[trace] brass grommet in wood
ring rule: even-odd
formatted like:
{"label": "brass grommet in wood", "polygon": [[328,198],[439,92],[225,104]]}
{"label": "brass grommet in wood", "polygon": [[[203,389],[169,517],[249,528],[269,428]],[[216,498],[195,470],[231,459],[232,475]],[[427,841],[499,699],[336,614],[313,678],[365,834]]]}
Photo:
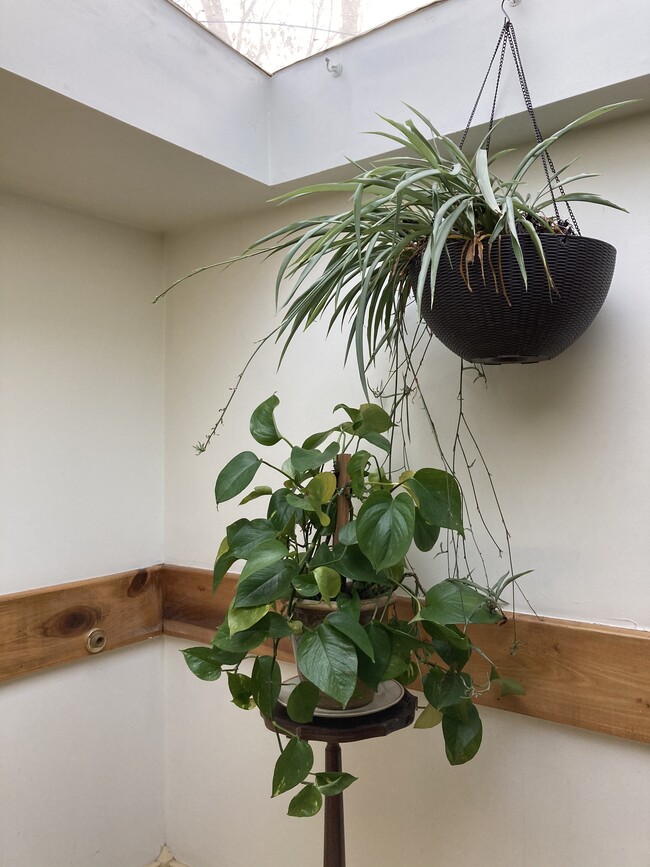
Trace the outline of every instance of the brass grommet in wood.
{"label": "brass grommet in wood", "polygon": [[87,633],[85,644],[87,650],[91,653],[98,653],[104,650],[106,645],[106,635],[103,629],[95,628]]}

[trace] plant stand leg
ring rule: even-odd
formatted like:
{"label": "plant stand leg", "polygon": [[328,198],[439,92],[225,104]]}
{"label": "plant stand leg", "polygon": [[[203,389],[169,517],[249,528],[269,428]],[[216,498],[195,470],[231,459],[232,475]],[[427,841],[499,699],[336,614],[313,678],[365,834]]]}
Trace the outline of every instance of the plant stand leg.
{"label": "plant stand leg", "polygon": [[[326,796],[325,801],[324,828],[324,852],[323,867],[345,867],[344,807],[343,802],[343,794],[332,796]],[[325,754],[325,768],[327,772],[341,772],[342,765],[341,747],[337,742],[327,743]]]}

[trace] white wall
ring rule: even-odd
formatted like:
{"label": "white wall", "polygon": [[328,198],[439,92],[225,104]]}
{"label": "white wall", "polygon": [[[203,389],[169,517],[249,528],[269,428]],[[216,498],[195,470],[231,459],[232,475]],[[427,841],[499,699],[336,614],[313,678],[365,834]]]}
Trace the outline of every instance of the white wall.
{"label": "white wall", "polygon": [[[400,864],[419,867],[456,862],[479,867],[645,867],[650,851],[650,828],[646,820],[650,791],[646,745],[490,709],[481,709],[485,735],[479,755],[467,765],[453,768],[445,760],[441,729],[418,731],[410,729],[380,739],[342,746],[343,769],[359,778],[345,794],[347,862],[355,867],[389,867]],[[293,860],[303,867],[319,867],[322,863],[322,818],[296,819],[285,815],[292,792],[271,800],[271,779],[278,750],[274,735],[264,727],[257,711],[244,712],[232,705],[225,677],[211,685],[191,677],[179,652],[184,642],[165,638],[165,662],[167,723],[167,842],[178,858],[193,867],[249,867],[252,863],[275,867]],[[324,770],[324,745],[314,743],[315,771]],[[285,677],[295,673],[285,665]]]}
{"label": "white wall", "polygon": [[[568,153],[581,154],[580,169],[603,171],[591,187],[629,208],[630,216],[587,205],[576,209],[583,233],[608,239],[618,248],[618,264],[610,296],[594,325],[570,350],[550,363],[490,369],[488,387],[468,385],[466,411],[488,457],[512,533],[516,568],[536,570],[525,582],[526,593],[540,614],[650,628],[645,552],[650,500],[642,484],[650,470],[646,431],[650,415],[649,372],[645,363],[650,300],[643,274],[647,233],[648,174],[643,170],[648,115],[602,125],[577,134],[554,153],[558,166]],[[470,864],[534,867],[620,864],[641,867],[650,852],[645,814],[650,792],[640,764],[648,750],[637,744],[509,714],[485,711],[485,747],[476,762],[455,770],[446,767],[439,733],[412,733],[346,750],[351,771],[364,775],[349,796],[350,861],[359,866],[400,861],[420,867],[455,856]],[[340,345],[325,344],[322,333],[311,331],[296,346],[278,375],[267,346],[234,404],[223,433],[206,455],[193,457],[190,446],[211,426],[255,340],[271,327],[273,265],[248,263],[190,281],[171,298],[168,309],[167,406],[166,561],[208,567],[234,509],[213,509],[213,486],[217,470],[238,451],[256,447],[247,432],[250,409],[275,390],[282,400],[278,415],[287,432],[318,430],[335,401],[359,399],[352,366],[343,376],[336,367]],[[276,826],[280,806],[258,800],[267,793],[275,746],[259,723],[229,705],[225,685],[196,684],[185,670],[176,642],[168,641],[167,692],[170,737],[167,743],[168,841],[195,867],[244,867],[263,855],[266,864],[280,864],[304,840],[311,845],[308,864],[318,865],[320,822],[308,831],[297,820]],[[240,251],[251,239],[292,218],[291,212],[270,210],[266,216],[176,236],[167,245],[168,282],[195,267]],[[441,346],[434,346],[424,385],[446,436],[454,428],[458,360]],[[360,853],[359,817],[372,824],[371,856]],[[423,462],[436,460],[419,421],[415,446]],[[255,823],[235,847],[240,817]],[[429,580],[444,578],[443,566],[431,566]],[[408,815],[414,815],[424,837],[413,834]],[[492,556],[492,576],[508,568]],[[220,847],[229,842],[227,858]]]}
{"label": "white wall", "polygon": [[164,816],[162,663],[161,642],[152,641],[16,680],[0,688],[0,779],[0,860],[4,867],[143,867],[155,858],[165,837]]}
{"label": "white wall", "polygon": [[[161,284],[162,244],[160,237],[4,193],[0,199],[0,478],[0,594],[151,565],[162,560],[162,491],[163,313],[149,303]],[[74,867],[138,867],[152,860],[164,839],[162,753],[162,648],[157,641],[14,681],[0,687],[0,861],[8,867],[35,867],[46,864]]]}
{"label": "white wall", "polygon": [[0,508],[0,587],[8,592],[152,565],[162,558],[162,490],[163,312],[150,304],[161,283],[162,242],[159,237],[15,196],[3,195],[0,204],[3,231],[0,241],[0,331],[0,470],[3,480]]}
{"label": "white wall", "polygon": [[[276,73],[270,80],[271,102],[270,129],[271,183],[278,184],[354,160],[371,158],[382,151],[381,139],[362,133],[382,127],[378,115],[406,119],[406,102],[428,115],[440,130],[447,133],[464,129],[495,46],[503,20],[498,0],[449,0],[418,12],[327,52],[344,70],[338,79],[328,74],[322,54]],[[644,0],[626,0],[618,5],[599,0],[542,0],[525,0],[518,7],[505,6],[514,24],[533,101],[538,108],[648,74],[649,53],[646,36],[650,23],[650,9]],[[512,59],[508,50],[496,116],[509,116],[525,110]],[[493,74],[474,121],[480,123],[488,121],[495,78]],[[626,96],[601,95],[587,102],[584,111]],[[392,147],[387,140],[382,150]]]}

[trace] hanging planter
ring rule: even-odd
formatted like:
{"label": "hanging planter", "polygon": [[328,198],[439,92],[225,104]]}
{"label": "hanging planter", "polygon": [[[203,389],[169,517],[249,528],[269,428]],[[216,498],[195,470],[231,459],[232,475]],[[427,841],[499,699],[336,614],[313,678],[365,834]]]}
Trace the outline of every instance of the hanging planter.
{"label": "hanging planter", "polygon": [[[425,278],[421,309],[422,316],[434,335],[455,354],[473,363],[491,364],[536,362],[553,358],[568,348],[590,325],[601,308],[609,289],[615,266],[616,250],[607,242],[575,235],[540,234],[540,240],[552,281],[551,285],[539,254],[530,237],[518,237],[528,279],[526,287],[509,237],[500,237],[491,249],[485,244],[470,262],[471,245],[465,240],[448,240],[439,263],[432,304],[429,278]],[[413,286],[417,287],[422,257],[412,260],[411,277]]]}
{"label": "hanging planter", "polygon": [[[492,58],[460,143],[461,152],[495,59],[500,56],[487,137],[475,160],[479,185],[491,210],[499,215],[509,234],[498,233],[499,223],[483,235],[477,231],[472,238],[447,239],[441,256],[439,243],[431,274],[422,273],[422,255],[411,260],[409,270],[413,288],[420,305],[420,313],[434,335],[454,353],[471,362],[484,364],[527,363],[549,360],[564,351],[588,328],[601,308],[610,287],[616,260],[616,250],[608,242],[582,237],[569,200],[589,199],[584,193],[568,197],[547,149],[549,142],[544,141],[536,119],[512,22],[507,13]],[[502,69],[507,46],[511,53],[538,147],[535,157],[542,162],[550,198],[545,204],[554,208],[548,231],[526,219],[526,199],[513,200],[513,184],[501,185],[489,172],[489,152]],[[430,258],[437,241],[435,227],[426,250]],[[569,219],[562,221],[557,203],[565,202]],[[504,200],[496,198],[505,189]]]}
{"label": "hanging planter", "polygon": [[[355,350],[361,382],[368,396],[367,370],[383,352],[389,357],[389,379],[421,337],[418,326],[407,335],[406,313],[415,296],[419,317],[446,346],[463,358],[482,363],[529,362],[553,358],[567,348],[591,324],[607,295],[617,254],[609,243],[581,236],[571,203],[582,202],[623,210],[611,202],[573,185],[595,175],[588,173],[569,175],[570,164],[557,172],[547,149],[572,131],[627,102],[604,106],[586,113],[544,139],[536,119],[512,23],[506,16],[484,81],[460,143],[440,133],[427,117],[409,106],[414,118],[402,122],[383,117],[389,129],[377,133],[401,148],[398,156],[377,162],[348,181],[309,185],[280,197],[278,202],[292,202],[326,194],[348,194],[349,200],[341,211],[304,218],[276,229],[224,264],[256,256],[282,255],[276,281],[276,299],[282,308],[282,321],[271,334],[284,344],[283,353],[296,335],[319,319],[347,329],[347,352]],[[509,47],[534,133],[535,143],[509,175],[496,174],[501,153],[490,154],[503,61]],[[491,70],[498,58],[498,70],[488,131],[472,154],[463,152],[465,141]],[[529,169],[542,165],[545,181],[537,192],[531,192]],[[281,300],[285,279],[292,283],[288,294]]]}

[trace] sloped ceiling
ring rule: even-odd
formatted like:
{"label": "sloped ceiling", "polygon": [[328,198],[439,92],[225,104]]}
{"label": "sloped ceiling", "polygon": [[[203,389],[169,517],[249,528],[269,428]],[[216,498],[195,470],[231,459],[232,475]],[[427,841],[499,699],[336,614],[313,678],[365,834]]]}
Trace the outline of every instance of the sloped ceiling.
{"label": "sloped ceiling", "polygon": [[[114,0],[109,4],[89,4],[81,0],[36,0],[28,4],[12,4],[6,11],[0,35],[0,104],[4,129],[0,141],[0,187],[158,232],[172,231],[210,219],[235,216],[262,207],[269,196],[308,178],[345,174],[346,158],[367,159],[387,150],[381,139],[361,134],[380,125],[375,113],[401,117],[407,114],[402,102],[410,102],[432,117],[443,132],[462,130],[503,21],[496,0],[445,0],[338,48],[333,59],[343,64],[343,75],[334,79],[318,55],[268,77],[169,4],[154,0]],[[560,0],[524,0],[512,13],[543,129],[551,129],[591,107],[650,93],[650,57],[645,36],[650,26],[650,5],[632,0],[624,17],[610,5],[576,0],[568,6]],[[523,141],[528,129],[514,73],[506,66],[498,112],[509,117],[508,140]],[[476,124],[486,121],[488,101],[477,112]],[[638,104],[628,111],[648,110]]]}

